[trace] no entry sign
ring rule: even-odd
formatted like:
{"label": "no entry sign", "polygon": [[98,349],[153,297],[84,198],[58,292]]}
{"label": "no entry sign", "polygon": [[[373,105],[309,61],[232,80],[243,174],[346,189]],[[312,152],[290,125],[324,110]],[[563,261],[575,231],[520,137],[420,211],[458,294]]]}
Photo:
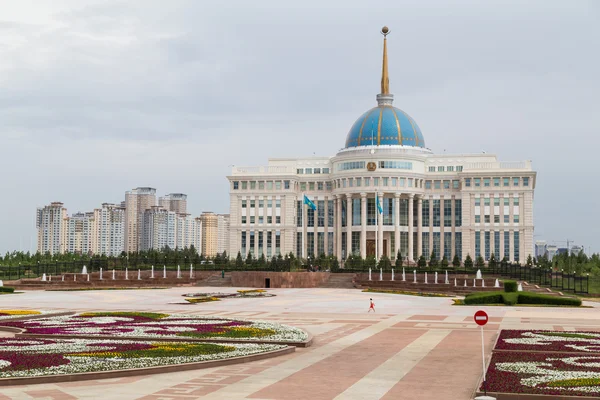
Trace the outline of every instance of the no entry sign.
{"label": "no entry sign", "polygon": [[488,316],[486,312],[482,310],[478,310],[474,315],[474,319],[475,323],[481,326],[484,326],[488,321]]}

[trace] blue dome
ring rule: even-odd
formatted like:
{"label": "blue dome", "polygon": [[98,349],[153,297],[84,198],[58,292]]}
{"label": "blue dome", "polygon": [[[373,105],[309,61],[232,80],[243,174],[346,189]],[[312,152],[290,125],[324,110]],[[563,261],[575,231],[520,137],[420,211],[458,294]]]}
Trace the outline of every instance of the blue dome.
{"label": "blue dome", "polygon": [[399,145],[425,148],[425,142],[420,129],[414,120],[402,110],[389,105],[381,105],[368,111],[358,118],[348,133],[345,145],[345,148],[372,145]]}

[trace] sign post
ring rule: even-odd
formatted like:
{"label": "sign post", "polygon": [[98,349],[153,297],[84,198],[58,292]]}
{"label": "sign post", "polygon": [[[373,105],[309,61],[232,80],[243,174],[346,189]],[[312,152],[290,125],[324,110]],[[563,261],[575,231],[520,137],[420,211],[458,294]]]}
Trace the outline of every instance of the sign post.
{"label": "sign post", "polygon": [[483,327],[488,321],[489,318],[486,312],[482,310],[478,310],[474,315],[474,320],[476,324],[480,326],[481,330],[482,357],[483,379],[484,395],[488,396],[487,395],[486,375],[485,362],[484,342]]}

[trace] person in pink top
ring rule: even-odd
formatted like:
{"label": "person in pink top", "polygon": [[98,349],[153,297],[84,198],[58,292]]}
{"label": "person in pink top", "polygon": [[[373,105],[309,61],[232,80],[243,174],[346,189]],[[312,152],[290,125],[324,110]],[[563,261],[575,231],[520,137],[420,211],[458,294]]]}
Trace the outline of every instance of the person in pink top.
{"label": "person in pink top", "polygon": [[372,310],[374,313],[375,311],[374,305],[375,306],[373,301],[371,297],[370,299],[370,306],[368,312],[370,312]]}

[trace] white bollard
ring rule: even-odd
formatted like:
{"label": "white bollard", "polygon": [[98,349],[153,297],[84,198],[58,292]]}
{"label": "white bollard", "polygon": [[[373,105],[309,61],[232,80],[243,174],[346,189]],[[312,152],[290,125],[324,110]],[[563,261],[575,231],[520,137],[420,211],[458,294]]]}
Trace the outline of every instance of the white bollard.
{"label": "white bollard", "polygon": [[448,277],[448,272],[446,269],[445,274],[445,284],[449,284],[450,283]]}
{"label": "white bollard", "polygon": [[370,267],[369,270],[369,276],[368,280],[371,281],[372,279],[372,272]]}
{"label": "white bollard", "polygon": [[128,276],[128,268],[126,268],[125,271],[125,279],[128,280],[129,279]]}
{"label": "white bollard", "polygon": [[392,269],[391,277],[391,281],[394,281],[394,269]]}
{"label": "white bollard", "polygon": [[76,281],[76,274],[74,274],[74,281]]}
{"label": "white bollard", "polygon": [[90,279],[90,274],[89,273],[85,275],[87,275],[87,280],[89,283]]}
{"label": "white bollard", "polygon": [[103,270],[104,269],[100,268],[99,273],[99,280],[103,280]]}
{"label": "white bollard", "polygon": [[190,273],[189,278],[192,279],[193,277],[193,268],[191,264],[190,267]]}
{"label": "white bollard", "polygon": [[467,287],[467,283],[466,278],[464,282],[464,287]]}
{"label": "white bollard", "polygon": [[151,279],[154,279],[154,267],[152,264],[151,269]]}
{"label": "white bollard", "polygon": [[142,270],[138,269],[138,275],[137,279],[140,280],[141,280],[141,271]]}
{"label": "white bollard", "polygon": [[434,277],[434,280],[435,284],[438,284],[438,274],[436,270]]}
{"label": "white bollard", "polygon": [[112,273],[112,280],[115,280],[116,278],[115,274],[115,270],[113,268]]}
{"label": "white bollard", "polygon": [[405,270],[403,266],[402,273],[402,281],[404,282],[406,281],[405,274]]}
{"label": "white bollard", "polygon": [[380,281],[383,281],[382,268],[380,268]]}
{"label": "white bollard", "polygon": [[428,284],[428,277],[427,272],[425,272],[424,279],[424,283],[427,284]]}
{"label": "white bollard", "polygon": [[454,286],[457,287],[457,280],[455,277],[454,282]]}
{"label": "white bollard", "polygon": [[474,279],[473,282],[473,287],[476,287],[476,279]]}
{"label": "white bollard", "polygon": [[499,282],[498,278],[497,280],[496,278],[494,286],[495,288],[499,288],[500,287]]}
{"label": "white bollard", "polygon": [[417,283],[417,279],[416,270],[414,270],[413,269],[414,279],[413,283]]}
{"label": "white bollard", "polygon": [[482,287],[485,287],[485,281],[486,280],[482,279]]}
{"label": "white bollard", "polygon": [[166,265],[164,265],[163,268],[163,278],[166,279],[167,277],[166,269]]}
{"label": "white bollard", "polygon": [[64,278],[65,278],[63,274],[62,276],[62,280],[64,283]]}

